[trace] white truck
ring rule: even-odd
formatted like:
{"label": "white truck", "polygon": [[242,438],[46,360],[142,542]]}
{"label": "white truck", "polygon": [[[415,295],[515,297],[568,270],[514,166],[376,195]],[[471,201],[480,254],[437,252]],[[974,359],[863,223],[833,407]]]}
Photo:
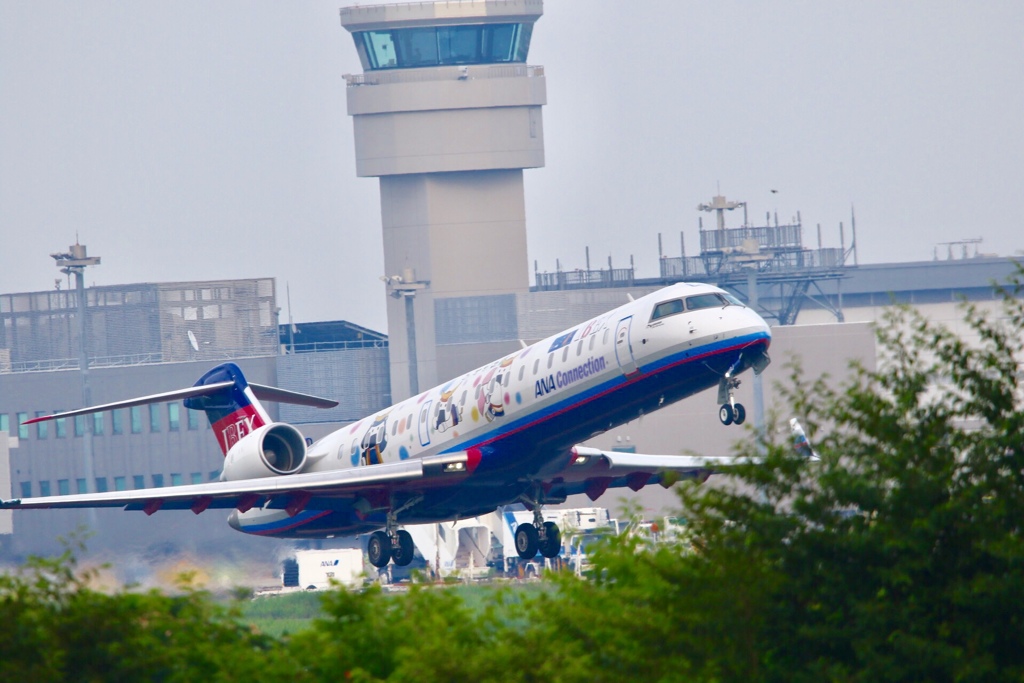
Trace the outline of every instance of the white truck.
{"label": "white truck", "polygon": [[311,590],[322,590],[330,587],[332,580],[350,588],[362,585],[364,576],[363,553],[359,548],[345,548],[343,549],[313,550],[296,551],[295,558],[284,561],[283,584],[286,588],[295,587]]}

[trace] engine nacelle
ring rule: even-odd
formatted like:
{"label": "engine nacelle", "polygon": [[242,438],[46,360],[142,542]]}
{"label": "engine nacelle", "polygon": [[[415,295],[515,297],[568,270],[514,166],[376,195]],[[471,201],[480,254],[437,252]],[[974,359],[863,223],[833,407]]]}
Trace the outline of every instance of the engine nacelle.
{"label": "engine nacelle", "polygon": [[226,455],[221,480],[232,481],[293,474],[301,471],[306,463],[306,443],[301,433],[294,427],[285,423],[274,423],[256,429],[232,446]]}

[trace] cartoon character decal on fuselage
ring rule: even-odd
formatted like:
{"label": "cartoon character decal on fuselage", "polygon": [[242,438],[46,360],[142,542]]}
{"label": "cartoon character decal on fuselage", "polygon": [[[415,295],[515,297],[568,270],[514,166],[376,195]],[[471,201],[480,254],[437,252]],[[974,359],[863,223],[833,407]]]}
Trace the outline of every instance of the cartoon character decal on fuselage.
{"label": "cartoon character decal on fuselage", "polygon": [[[496,372],[493,377],[493,383],[488,385],[487,400],[487,404],[484,414],[488,422],[505,415],[505,404],[504,391],[509,379],[510,367],[514,360],[514,356],[509,356],[502,360]],[[485,379],[485,383],[490,382],[490,379]]]}
{"label": "cartoon character decal on fuselage", "polygon": [[361,465],[383,464],[383,452],[387,446],[387,420],[389,411],[376,416],[373,422],[363,437],[361,444],[362,452]]}
{"label": "cartoon character decal on fuselage", "polygon": [[460,421],[459,412],[454,399],[454,396],[460,384],[457,380],[453,380],[442,387],[435,413],[434,427],[435,431],[444,432],[448,429],[456,427]]}

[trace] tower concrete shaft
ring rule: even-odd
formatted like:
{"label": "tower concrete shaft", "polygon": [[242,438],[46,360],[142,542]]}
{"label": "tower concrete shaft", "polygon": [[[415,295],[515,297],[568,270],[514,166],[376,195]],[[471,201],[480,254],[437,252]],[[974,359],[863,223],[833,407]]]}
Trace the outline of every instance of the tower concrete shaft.
{"label": "tower concrete shaft", "polygon": [[[461,341],[506,342],[517,340],[515,296],[530,289],[522,169],[544,166],[542,107],[547,101],[543,68],[525,65],[534,23],[542,14],[541,0],[451,0],[342,8],[341,23],[352,34],[365,73],[346,76],[348,112],[354,119],[357,176],[379,178],[386,279],[409,272],[420,286],[408,317],[405,302],[387,296],[393,397],[398,400],[411,394],[410,366],[415,367],[421,389],[472,367],[457,347]],[[407,319],[415,324],[415,335],[408,334]],[[406,346],[414,338],[413,354]]]}

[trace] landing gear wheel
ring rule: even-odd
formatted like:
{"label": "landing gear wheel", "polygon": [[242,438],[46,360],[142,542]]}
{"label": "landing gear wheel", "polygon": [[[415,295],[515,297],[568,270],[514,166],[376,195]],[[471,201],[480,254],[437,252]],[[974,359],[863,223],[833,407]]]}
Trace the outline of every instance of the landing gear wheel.
{"label": "landing gear wheel", "polygon": [[734,417],[733,422],[737,425],[741,425],[744,423],[746,416],[745,408],[742,404],[736,403],[734,407]]}
{"label": "landing gear wheel", "polygon": [[727,426],[733,423],[734,419],[734,414],[732,408],[729,404],[724,404],[720,406],[719,414],[719,418],[722,424]]}
{"label": "landing gear wheel", "polygon": [[412,539],[410,533],[405,530],[399,530],[397,533],[397,545],[392,547],[392,559],[397,566],[406,566],[412,562],[415,547]]}
{"label": "landing gear wheel", "polygon": [[561,550],[561,544],[560,531],[556,523],[548,521],[544,523],[545,539],[539,543],[539,550],[542,556],[546,558],[553,558],[557,556]]}
{"label": "landing gear wheel", "polygon": [[375,531],[370,536],[367,548],[368,559],[373,566],[380,568],[387,566],[391,558],[391,540],[385,532],[381,531]]}
{"label": "landing gear wheel", "polygon": [[537,530],[531,523],[525,523],[518,526],[515,533],[515,545],[517,553],[521,559],[531,559],[537,555],[539,544],[539,535]]}

